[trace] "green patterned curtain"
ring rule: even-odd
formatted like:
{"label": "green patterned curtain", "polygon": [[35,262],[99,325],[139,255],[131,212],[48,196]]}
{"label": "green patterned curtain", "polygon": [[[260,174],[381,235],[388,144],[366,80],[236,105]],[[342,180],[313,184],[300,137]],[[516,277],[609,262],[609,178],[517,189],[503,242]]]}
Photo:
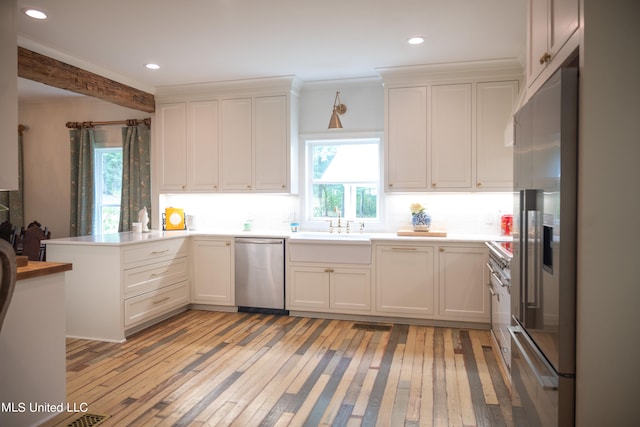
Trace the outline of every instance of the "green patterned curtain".
{"label": "green patterned curtain", "polygon": [[150,152],[150,130],[148,124],[130,125],[122,129],[123,147],[123,171],[119,231],[130,231],[131,223],[138,221],[138,212],[146,206],[149,217],[151,218],[151,201]]}
{"label": "green patterned curtain", "polygon": [[9,220],[12,225],[18,228],[24,227],[24,214],[23,191],[23,136],[21,131],[19,131],[18,140],[18,181],[19,185],[18,190],[10,191],[0,191],[0,205],[9,209],[4,211],[4,208],[0,207],[0,223]]}
{"label": "green patterned curtain", "polygon": [[71,211],[70,236],[79,236],[92,234],[95,190],[94,185],[94,151],[95,141],[94,130],[90,128],[83,128],[70,130],[71,174]]}

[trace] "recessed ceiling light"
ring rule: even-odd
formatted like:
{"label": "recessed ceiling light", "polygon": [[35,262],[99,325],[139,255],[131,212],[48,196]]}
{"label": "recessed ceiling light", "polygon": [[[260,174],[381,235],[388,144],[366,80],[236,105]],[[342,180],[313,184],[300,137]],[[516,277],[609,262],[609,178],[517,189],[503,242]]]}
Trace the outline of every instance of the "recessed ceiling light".
{"label": "recessed ceiling light", "polygon": [[43,20],[47,18],[47,15],[43,12],[39,10],[35,9],[25,9],[24,12],[26,15],[32,18],[40,20]]}
{"label": "recessed ceiling light", "polygon": [[417,45],[422,43],[425,41],[424,37],[420,36],[414,36],[408,39],[408,43],[412,45]]}
{"label": "recessed ceiling light", "polygon": [[149,63],[144,66],[147,68],[153,70],[157,70],[161,67],[157,64],[153,63]]}

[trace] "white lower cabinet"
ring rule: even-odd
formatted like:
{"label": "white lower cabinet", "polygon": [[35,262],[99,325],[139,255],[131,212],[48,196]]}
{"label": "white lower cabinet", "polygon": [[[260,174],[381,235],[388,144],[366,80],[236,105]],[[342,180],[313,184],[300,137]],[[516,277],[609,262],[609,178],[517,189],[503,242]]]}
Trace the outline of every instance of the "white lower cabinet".
{"label": "white lower cabinet", "polygon": [[192,239],[192,257],[193,269],[192,302],[196,303],[229,306],[235,305],[235,295],[233,257],[233,239],[197,237]]}
{"label": "white lower cabinet", "polygon": [[439,284],[439,301],[438,318],[445,320],[469,321],[486,323],[490,322],[491,309],[489,294],[486,289],[488,281],[485,265],[487,261],[487,253],[485,248],[480,246],[439,246],[438,258]]}
{"label": "white lower cabinet", "polygon": [[450,244],[419,243],[411,244],[407,243],[389,244],[375,244],[375,291],[376,297],[375,312],[380,315],[400,317],[481,323],[490,323],[490,300],[486,288],[488,278],[484,267],[487,257],[487,251],[482,243]]}
{"label": "white lower cabinet", "polygon": [[189,290],[186,282],[182,282],[155,290],[129,298],[125,299],[124,304],[124,320],[125,328],[131,326],[138,324],[163,314],[177,305],[187,305],[189,302]]}
{"label": "white lower cabinet", "polygon": [[66,273],[65,287],[66,336],[71,337],[104,341],[124,341],[127,335],[167,317],[187,307],[190,301],[188,239],[180,237],[123,244],[80,244],[62,241],[47,245],[47,261],[73,263],[73,270]]}
{"label": "white lower cabinet", "polygon": [[296,264],[289,267],[288,310],[295,310],[349,313],[371,312],[371,268],[329,265],[331,266],[301,265]]}
{"label": "white lower cabinet", "polygon": [[433,246],[399,245],[377,245],[375,254],[376,286],[376,311],[381,314],[408,317],[432,318],[434,314],[434,293],[436,277]]}

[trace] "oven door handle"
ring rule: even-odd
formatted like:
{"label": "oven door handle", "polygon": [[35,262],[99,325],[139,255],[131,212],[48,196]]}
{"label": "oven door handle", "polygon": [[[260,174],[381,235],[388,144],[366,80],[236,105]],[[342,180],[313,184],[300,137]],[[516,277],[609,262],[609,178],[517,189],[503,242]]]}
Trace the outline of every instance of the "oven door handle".
{"label": "oven door handle", "polygon": [[505,287],[507,286],[503,281],[498,273],[498,271],[490,264],[492,263],[485,263],[486,267],[489,269],[491,277],[495,279],[501,287]]}
{"label": "oven door handle", "polygon": [[505,258],[502,254],[495,249],[489,242],[485,242],[485,244],[492,253],[499,259],[500,259],[504,260]]}
{"label": "oven door handle", "polygon": [[495,271],[495,270],[491,264],[491,263],[488,262],[485,264],[486,266],[489,270],[492,275]]}
{"label": "oven door handle", "polygon": [[497,273],[493,272],[492,271],[492,275],[501,287],[505,287],[507,286],[501,279]]}

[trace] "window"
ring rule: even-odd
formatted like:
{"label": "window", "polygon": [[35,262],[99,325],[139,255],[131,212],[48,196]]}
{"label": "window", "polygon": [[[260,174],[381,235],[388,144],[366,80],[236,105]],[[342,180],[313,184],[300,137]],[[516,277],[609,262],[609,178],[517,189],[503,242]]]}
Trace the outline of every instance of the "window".
{"label": "window", "polygon": [[363,139],[321,140],[307,141],[307,185],[307,216],[309,220],[320,220],[336,217],[338,209],[342,217],[354,220],[379,220],[379,200],[378,193],[380,178],[379,156],[380,146],[378,137]]}
{"label": "window", "polygon": [[119,221],[122,183],[122,148],[95,148],[95,179],[96,193],[94,230],[96,234],[105,234],[118,232]]}

